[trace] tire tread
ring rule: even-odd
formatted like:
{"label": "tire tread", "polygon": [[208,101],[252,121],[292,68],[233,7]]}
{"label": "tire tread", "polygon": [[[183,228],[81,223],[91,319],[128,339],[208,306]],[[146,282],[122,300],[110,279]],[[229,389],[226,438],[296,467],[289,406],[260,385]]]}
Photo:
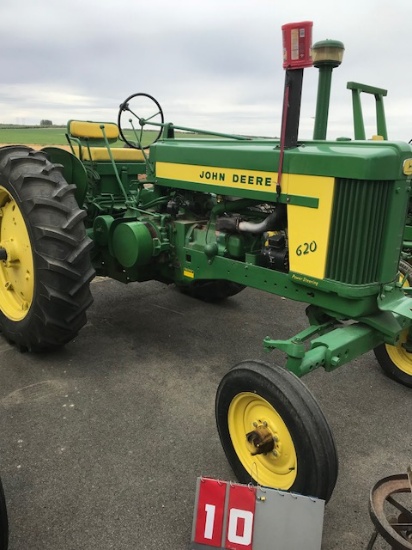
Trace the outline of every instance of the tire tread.
{"label": "tire tread", "polygon": [[61,166],[52,164],[44,153],[24,146],[0,147],[0,183],[15,199],[25,220],[30,240],[34,264],[35,282],[33,301],[28,314],[22,321],[13,322],[0,312],[0,329],[9,341],[21,348],[37,351],[61,346],[73,339],[86,321],[86,311],[92,302],[92,298],[89,286],[94,274],[89,253],[93,242],[87,237],[84,225],[85,212],[78,207],[74,193],[75,187],[67,183],[62,174]]}
{"label": "tire tread", "polygon": [[[221,441],[227,457],[239,481],[246,483],[250,481],[250,474],[244,468],[237,456],[230,439],[227,422],[227,413],[229,405],[237,391],[254,391],[271,402],[276,399],[276,409],[279,414],[283,413],[294,418],[295,430],[299,435],[300,441],[306,441],[305,460],[311,467],[305,466],[307,471],[303,477],[297,479],[290,490],[300,492],[307,495],[329,500],[336,484],[338,473],[338,460],[333,435],[318,403],[312,393],[300,379],[285,369],[276,365],[272,365],[259,361],[243,361],[231,369],[223,378],[219,386],[216,397],[216,420]],[[298,472],[302,469],[298,465]]]}

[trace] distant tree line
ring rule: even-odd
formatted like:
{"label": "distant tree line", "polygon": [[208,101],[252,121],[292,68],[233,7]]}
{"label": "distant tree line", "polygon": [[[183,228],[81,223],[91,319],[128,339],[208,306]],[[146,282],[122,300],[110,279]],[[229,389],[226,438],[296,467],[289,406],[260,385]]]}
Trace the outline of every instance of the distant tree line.
{"label": "distant tree line", "polygon": [[52,121],[47,120],[43,120],[38,124],[16,124],[4,123],[0,123],[0,128],[3,129],[14,129],[12,128],[21,129],[26,129],[44,127],[65,128],[65,125],[61,124],[52,125]]}

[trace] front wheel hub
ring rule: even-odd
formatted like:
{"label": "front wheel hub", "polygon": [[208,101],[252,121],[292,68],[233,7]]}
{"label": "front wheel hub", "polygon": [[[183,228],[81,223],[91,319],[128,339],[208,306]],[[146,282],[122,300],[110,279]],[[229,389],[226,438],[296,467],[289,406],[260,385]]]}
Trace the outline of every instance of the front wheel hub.
{"label": "front wheel hub", "polygon": [[266,399],[254,392],[241,392],[234,396],[230,404],[228,412],[228,425],[231,441],[237,457],[248,474],[262,485],[287,491],[295,483],[297,476],[297,456],[295,446],[289,429],[282,417]]}
{"label": "front wheel hub", "polygon": [[0,242],[0,260],[5,262],[5,267],[13,267],[13,264],[19,263],[19,259],[15,243],[13,238],[9,239],[9,240]]}
{"label": "front wheel hub", "polygon": [[271,432],[267,427],[266,423],[259,425],[252,431],[246,434],[247,441],[257,449],[250,453],[253,457],[259,454],[266,454],[270,452],[274,451],[276,439]]}
{"label": "front wheel hub", "polygon": [[401,344],[407,353],[412,353],[412,340],[411,335],[409,332],[407,338],[405,342]]}

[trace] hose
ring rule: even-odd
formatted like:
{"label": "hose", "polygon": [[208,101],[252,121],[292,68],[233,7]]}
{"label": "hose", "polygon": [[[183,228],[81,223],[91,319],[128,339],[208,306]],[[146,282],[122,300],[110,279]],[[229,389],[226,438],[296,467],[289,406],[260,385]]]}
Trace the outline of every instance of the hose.
{"label": "hose", "polygon": [[254,223],[246,221],[240,221],[238,225],[238,230],[242,232],[246,232],[256,234],[260,234],[267,231],[280,229],[283,227],[285,218],[285,209],[278,207],[275,211],[269,215],[266,219],[259,223]]}

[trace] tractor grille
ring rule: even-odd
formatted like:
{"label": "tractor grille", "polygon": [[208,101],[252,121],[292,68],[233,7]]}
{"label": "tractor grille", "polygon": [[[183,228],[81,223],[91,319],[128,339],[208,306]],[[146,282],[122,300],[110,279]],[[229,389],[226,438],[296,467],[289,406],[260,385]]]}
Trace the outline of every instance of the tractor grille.
{"label": "tractor grille", "polygon": [[391,182],[385,181],[370,181],[337,179],[336,184],[332,216],[332,220],[328,259],[326,273],[327,278],[350,284],[358,285],[371,283],[377,281],[381,244],[386,219],[387,203]]}

